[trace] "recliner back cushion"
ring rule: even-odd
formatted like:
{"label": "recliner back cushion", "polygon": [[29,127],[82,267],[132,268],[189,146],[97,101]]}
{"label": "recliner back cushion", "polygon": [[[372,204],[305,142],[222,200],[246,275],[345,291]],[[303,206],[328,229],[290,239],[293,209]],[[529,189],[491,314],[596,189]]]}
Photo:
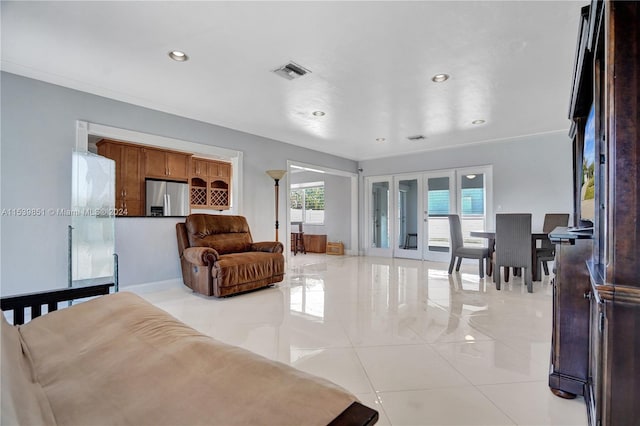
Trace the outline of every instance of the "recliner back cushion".
{"label": "recliner back cushion", "polygon": [[231,253],[244,252],[249,250],[252,243],[252,239],[247,221],[243,216],[214,215],[204,214],[193,214],[188,216],[185,222],[190,247],[210,247],[216,250],[220,255]]}

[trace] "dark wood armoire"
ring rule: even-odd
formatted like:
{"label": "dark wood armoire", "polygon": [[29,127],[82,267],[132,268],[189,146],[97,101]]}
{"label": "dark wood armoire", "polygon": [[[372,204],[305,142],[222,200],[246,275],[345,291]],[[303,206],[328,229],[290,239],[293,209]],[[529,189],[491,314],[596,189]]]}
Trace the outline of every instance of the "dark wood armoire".
{"label": "dark wood armoire", "polygon": [[[593,201],[592,231],[574,233],[558,230],[553,239],[558,244],[557,273],[554,285],[554,324],[549,384],[555,394],[566,397],[578,394],[585,397],[590,425],[640,425],[640,1],[594,1],[580,11],[582,18],[571,93],[570,116],[573,122],[570,135],[574,142],[574,226],[586,225],[579,220],[586,216],[583,210],[585,172],[583,166],[586,137],[591,130],[594,136]],[[587,128],[588,121],[593,122],[593,130]],[[592,109],[594,120],[587,119]]]}

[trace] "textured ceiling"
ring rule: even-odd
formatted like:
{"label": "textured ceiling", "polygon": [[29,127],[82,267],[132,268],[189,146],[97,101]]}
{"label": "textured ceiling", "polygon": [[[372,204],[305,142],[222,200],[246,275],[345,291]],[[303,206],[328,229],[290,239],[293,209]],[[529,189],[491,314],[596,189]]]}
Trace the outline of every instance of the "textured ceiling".
{"label": "textured ceiling", "polygon": [[[560,1],[453,1],[243,2],[90,2],[2,2],[2,70],[353,159],[362,160],[521,136],[569,130],[567,109],[580,9],[586,2]],[[270,72],[291,60],[312,72],[291,82]],[[167,53],[175,48],[186,51],[191,60],[181,63],[170,60]],[[450,80],[437,84],[430,80],[437,72],[450,74]],[[427,138],[411,142],[407,136],[423,135]],[[327,115],[316,117],[312,111],[324,111]],[[486,120],[482,125],[471,124],[476,119]]]}

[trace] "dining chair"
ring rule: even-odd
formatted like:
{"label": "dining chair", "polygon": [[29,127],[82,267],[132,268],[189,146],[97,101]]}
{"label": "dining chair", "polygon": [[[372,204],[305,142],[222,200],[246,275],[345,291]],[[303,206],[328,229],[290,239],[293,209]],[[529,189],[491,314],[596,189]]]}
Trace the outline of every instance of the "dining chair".
{"label": "dining chair", "polygon": [[448,273],[452,274],[454,264],[457,258],[456,271],[459,271],[461,263],[463,258],[478,259],[479,261],[479,274],[480,278],[484,278],[484,267],[483,262],[485,259],[489,263],[489,249],[485,248],[465,247],[464,244],[460,219],[458,215],[448,215],[450,234],[451,258]]}
{"label": "dining chair", "polygon": [[505,267],[505,282],[508,282],[508,267],[520,268],[524,268],[524,278],[529,293],[533,292],[532,270],[531,235],[531,214],[496,214],[495,250],[493,256],[493,275],[497,290],[501,290],[501,267]]}
{"label": "dining chair", "polygon": [[[549,275],[548,265],[547,262],[555,260],[555,245],[547,238],[541,240],[541,247],[536,249],[536,260],[539,272],[543,267],[545,275]],[[543,232],[548,234],[557,227],[564,227],[568,226],[569,214],[561,214],[549,213],[545,215],[543,226]]]}

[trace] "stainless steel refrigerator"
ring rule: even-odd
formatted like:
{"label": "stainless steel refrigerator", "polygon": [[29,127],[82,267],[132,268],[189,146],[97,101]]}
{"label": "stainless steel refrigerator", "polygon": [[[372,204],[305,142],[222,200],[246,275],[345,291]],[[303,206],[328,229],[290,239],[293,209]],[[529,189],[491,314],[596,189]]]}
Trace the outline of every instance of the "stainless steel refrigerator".
{"label": "stainless steel refrigerator", "polygon": [[187,216],[189,213],[189,199],[188,184],[179,182],[155,180],[148,179],[146,182],[146,216]]}

